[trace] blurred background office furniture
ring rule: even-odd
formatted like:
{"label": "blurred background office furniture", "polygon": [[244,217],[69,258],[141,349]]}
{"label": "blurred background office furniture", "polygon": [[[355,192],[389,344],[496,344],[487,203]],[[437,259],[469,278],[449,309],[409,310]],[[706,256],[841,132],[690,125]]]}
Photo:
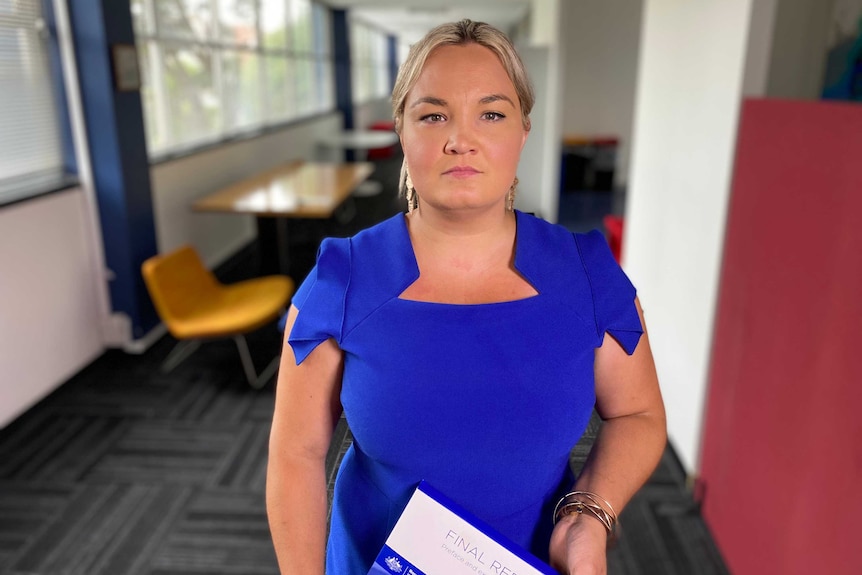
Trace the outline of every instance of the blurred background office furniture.
{"label": "blurred background office furniture", "polygon": [[619,144],[619,139],[614,136],[596,136],[568,135],[563,138],[563,153],[561,185],[564,192],[574,192],[586,190],[605,191],[613,191],[615,182],[616,161]]}
{"label": "blurred background office furniture", "polygon": [[617,136],[568,134],[562,138],[562,156],[560,166],[560,185],[558,207],[558,223],[573,231],[584,233],[596,229],[603,230],[615,256],[620,262],[621,232],[621,216],[625,211],[626,188],[623,175],[618,178],[616,166],[619,153],[620,140]]}
{"label": "blurred background office furniture", "polygon": [[[394,156],[396,144],[394,142],[393,144],[379,148],[372,148],[367,151],[366,160],[371,161],[385,160]],[[394,134],[395,132],[395,125],[394,121],[388,120],[379,120],[369,125],[368,129],[374,131],[388,132]]]}
{"label": "blurred background office furniture", "polygon": [[205,267],[194,249],[187,245],[167,254],[154,256],[143,263],[142,271],[147,288],[160,317],[171,334],[179,341],[162,364],[163,371],[170,371],[197,348],[202,340],[232,337],[237,346],[248,383],[256,389],[262,387],[271,378],[278,366],[278,355],[258,376],[250,355],[244,334],[262,327],[276,318],[285,310],[295,287],[293,279],[286,276],[270,276],[246,280],[227,285],[223,284]]}
{"label": "blurred background office furniture", "polygon": [[365,162],[348,163],[340,162],[309,162],[297,161],[274,168],[240,181],[193,202],[192,209],[199,212],[215,212],[257,215],[257,228],[261,249],[261,274],[266,275],[276,273],[290,275],[290,240],[288,226],[289,220],[324,220],[336,215],[337,210],[341,210],[340,218],[350,220],[356,209],[349,200],[352,191],[365,181],[374,170],[373,164]]}

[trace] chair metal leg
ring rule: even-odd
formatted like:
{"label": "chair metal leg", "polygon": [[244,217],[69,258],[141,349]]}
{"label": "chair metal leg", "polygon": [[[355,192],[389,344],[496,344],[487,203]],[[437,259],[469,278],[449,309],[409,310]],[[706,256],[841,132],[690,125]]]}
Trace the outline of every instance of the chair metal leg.
{"label": "chair metal leg", "polygon": [[259,389],[263,387],[274,374],[278,367],[279,363],[279,357],[274,358],[259,376],[256,374],[253,362],[244,336],[240,335],[233,336],[241,358],[248,384],[255,389]]}
{"label": "chair metal leg", "polygon": [[161,369],[163,373],[168,373],[200,347],[200,340],[180,340],[177,344],[171,351],[161,365]]}
{"label": "chair metal leg", "polygon": [[275,356],[254,382],[250,382],[251,387],[255,389],[262,389],[266,384],[275,374],[280,364],[280,356]]}
{"label": "chair metal leg", "polygon": [[243,335],[237,335],[233,338],[237,346],[245,373],[247,379],[250,385],[257,379],[252,359],[245,339]]}
{"label": "chair metal leg", "polygon": [[288,228],[288,220],[282,216],[276,219],[277,250],[278,254],[279,270],[282,275],[289,275],[290,269],[290,236]]}
{"label": "chair metal leg", "polygon": [[[244,336],[237,335],[233,338],[237,346],[247,381],[252,388],[257,389],[264,387],[278,369],[280,357],[276,356],[259,375],[256,374],[253,362]],[[202,345],[200,340],[180,340],[160,366],[163,373],[169,373]]]}

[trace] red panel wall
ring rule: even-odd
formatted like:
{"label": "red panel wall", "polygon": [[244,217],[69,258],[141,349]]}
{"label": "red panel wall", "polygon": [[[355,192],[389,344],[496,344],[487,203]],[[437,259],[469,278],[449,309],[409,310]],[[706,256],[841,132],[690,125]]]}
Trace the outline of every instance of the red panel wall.
{"label": "red panel wall", "polygon": [[862,347],[862,104],[751,100],[743,106],[719,293],[700,474],[705,486],[705,515],[733,574],[862,574]]}

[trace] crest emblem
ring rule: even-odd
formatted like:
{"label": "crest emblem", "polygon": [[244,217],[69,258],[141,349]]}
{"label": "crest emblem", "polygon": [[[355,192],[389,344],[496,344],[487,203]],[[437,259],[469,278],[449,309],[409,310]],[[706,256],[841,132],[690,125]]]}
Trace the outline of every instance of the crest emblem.
{"label": "crest emblem", "polygon": [[397,573],[401,573],[403,568],[399,560],[395,557],[390,556],[385,559],[385,562],[390,571]]}

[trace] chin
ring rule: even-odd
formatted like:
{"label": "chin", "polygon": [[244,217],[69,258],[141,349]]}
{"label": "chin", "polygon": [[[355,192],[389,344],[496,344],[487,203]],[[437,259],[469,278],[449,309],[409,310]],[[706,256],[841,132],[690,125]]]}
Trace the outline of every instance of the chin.
{"label": "chin", "polygon": [[473,198],[459,198],[441,202],[432,202],[431,205],[440,210],[450,212],[473,212],[498,209],[505,210],[505,200],[501,201],[495,200],[484,200]]}

